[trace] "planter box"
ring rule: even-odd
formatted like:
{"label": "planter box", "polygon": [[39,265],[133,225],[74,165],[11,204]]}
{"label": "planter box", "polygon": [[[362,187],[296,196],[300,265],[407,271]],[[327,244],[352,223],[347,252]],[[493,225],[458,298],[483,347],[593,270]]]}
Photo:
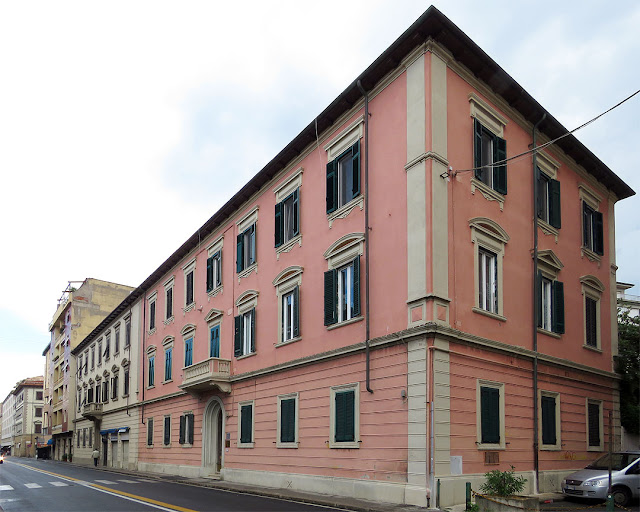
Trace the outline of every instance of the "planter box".
{"label": "planter box", "polygon": [[476,495],[476,504],[478,505],[480,512],[521,512],[524,510],[539,510],[539,502],[538,498],[532,497],[528,497],[512,496],[508,497],[490,496],[482,496]]}

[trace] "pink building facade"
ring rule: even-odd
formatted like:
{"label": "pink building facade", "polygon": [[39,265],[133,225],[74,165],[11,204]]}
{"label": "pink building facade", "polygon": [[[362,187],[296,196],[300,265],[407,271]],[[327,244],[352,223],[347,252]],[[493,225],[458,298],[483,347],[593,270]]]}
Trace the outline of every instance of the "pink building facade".
{"label": "pink building facade", "polygon": [[[511,467],[527,477],[529,492],[559,490],[561,478],[607,448],[610,431],[619,444],[618,397],[611,359],[616,353],[614,203],[634,192],[572,136],[537,152],[533,178],[532,133],[546,111],[442,14],[432,7],[421,18],[134,292],[143,297],[140,354],[138,469],[198,476],[395,502],[442,507],[463,502],[465,481],[478,488],[486,471]],[[539,145],[567,132],[550,114],[535,131]]]}

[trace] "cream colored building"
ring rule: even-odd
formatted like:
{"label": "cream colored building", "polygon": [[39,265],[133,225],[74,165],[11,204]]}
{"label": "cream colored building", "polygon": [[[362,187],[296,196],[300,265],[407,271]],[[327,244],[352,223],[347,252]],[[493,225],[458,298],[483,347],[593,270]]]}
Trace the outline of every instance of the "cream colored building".
{"label": "cream colored building", "polygon": [[42,436],[43,408],[43,376],[24,379],[17,383],[12,393],[14,397],[13,412],[14,433],[12,455],[23,457],[35,457],[36,453],[36,446],[39,436]]}

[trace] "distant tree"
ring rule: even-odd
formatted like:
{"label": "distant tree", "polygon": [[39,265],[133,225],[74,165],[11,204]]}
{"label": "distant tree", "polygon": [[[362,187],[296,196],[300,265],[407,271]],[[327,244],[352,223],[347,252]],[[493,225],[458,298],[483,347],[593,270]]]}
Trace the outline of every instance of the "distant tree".
{"label": "distant tree", "polygon": [[619,340],[618,355],[615,361],[616,372],[621,375],[620,394],[621,423],[628,433],[640,434],[640,317],[630,318],[628,311],[618,311],[618,326]]}

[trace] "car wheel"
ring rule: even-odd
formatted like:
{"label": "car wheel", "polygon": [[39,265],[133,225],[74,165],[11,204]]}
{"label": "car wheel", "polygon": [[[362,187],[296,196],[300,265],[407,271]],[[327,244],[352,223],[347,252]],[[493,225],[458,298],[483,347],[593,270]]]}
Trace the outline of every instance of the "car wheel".
{"label": "car wheel", "polygon": [[612,491],[613,500],[616,505],[622,506],[626,506],[631,500],[631,493],[627,488],[623,487],[614,487]]}

